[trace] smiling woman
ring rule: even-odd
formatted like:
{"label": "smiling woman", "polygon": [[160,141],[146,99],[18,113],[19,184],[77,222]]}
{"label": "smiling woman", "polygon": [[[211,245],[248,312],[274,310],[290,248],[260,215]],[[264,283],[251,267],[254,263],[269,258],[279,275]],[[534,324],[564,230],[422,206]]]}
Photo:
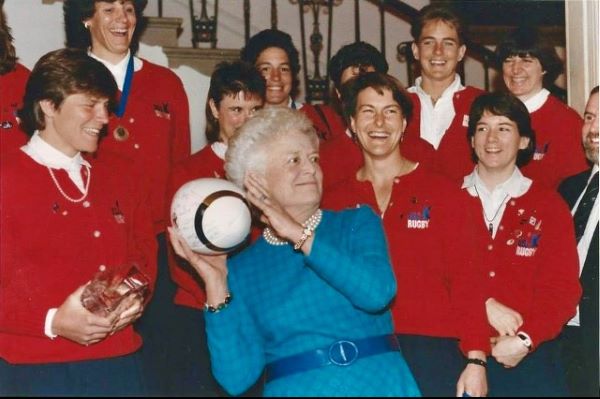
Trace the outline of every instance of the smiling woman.
{"label": "smiling woman", "polygon": [[[413,105],[409,96],[396,79],[383,73],[368,72],[354,78],[342,87],[344,111],[362,154],[363,163],[347,173],[349,177],[326,189],[322,207],[333,209],[353,208],[362,204],[370,205],[382,219],[398,286],[398,292],[391,306],[396,334],[404,356],[424,396],[433,397],[461,395],[466,392],[473,396],[485,395],[485,377],[482,366],[465,366],[458,343],[460,337],[464,354],[475,360],[486,359],[483,352],[477,353],[466,340],[472,317],[464,315],[470,314],[472,297],[464,287],[470,286],[467,254],[455,250],[469,244],[468,227],[457,229],[467,219],[460,200],[458,187],[442,176],[428,170],[426,165],[414,162],[403,154],[403,136]],[[468,377],[468,383],[457,383],[464,368]],[[434,363],[430,359],[444,359]]]}
{"label": "smiling woman", "polygon": [[148,183],[147,197],[152,211],[152,218],[159,243],[159,277],[156,289],[145,316],[138,324],[146,342],[143,355],[147,357],[143,362],[151,395],[176,395],[171,390],[181,385],[175,365],[168,362],[179,343],[173,336],[170,326],[164,320],[169,319],[173,325],[179,323],[172,299],[175,288],[168,276],[164,235],[166,224],[166,198],[169,175],[174,165],[190,155],[190,135],[188,101],[180,79],[170,70],[135,56],[141,31],[146,0],[65,0],[63,5],[66,34],[66,45],[86,50],[91,57],[97,59],[110,70],[120,91],[118,106],[108,122],[107,135],[103,137],[96,154],[99,159],[112,153],[123,155],[132,160],[132,170],[139,176],[144,176]]}
{"label": "smiling woman", "polygon": [[538,29],[528,26],[522,26],[509,33],[496,48],[497,63],[501,68],[504,82],[508,91],[519,98],[525,105],[530,114],[532,126],[536,133],[537,142],[532,160],[523,168],[523,172],[528,176],[552,189],[556,188],[562,179],[587,169],[585,158],[581,152],[578,137],[583,121],[576,111],[564,104],[550,93],[549,89],[563,69],[563,65],[554,48]]}
{"label": "smiling woman", "polygon": [[246,190],[248,200],[257,210],[266,226],[261,237],[250,246],[230,259],[220,256],[207,257],[192,252],[175,230],[171,230],[171,241],[176,252],[190,263],[204,281],[207,295],[206,328],[214,376],[229,393],[238,394],[251,387],[266,367],[265,396],[413,396],[420,394],[392,335],[391,316],[387,307],[394,295],[396,287],[379,218],[366,207],[338,212],[320,210],[322,174],[318,161],[319,141],[309,120],[300,112],[281,107],[262,109],[240,129],[228,148],[225,167],[229,179]]}
{"label": "smiling woman", "polygon": [[483,94],[474,101],[469,117],[468,134],[477,164],[473,172],[464,178],[462,206],[470,210],[473,216],[474,236],[470,243],[473,253],[472,258],[480,283],[472,285],[486,310],[487,322],[471,327],[472,335],[480,337],[480,350],[491,352],[487,365],[489,391],[492,396],[566,396],[567,392],[559,351],[559,343],[556,339],[563,326],[573,316],[581,291],[578,278],[579,269],[573,225],[569,211],[556,192],[547,189],[535,179],[526,178],[518,168],[532,157],[535,146],[535,137],[527,108],[518,98],[508,93]]}
{"label": "smiling woman", "polygon": [[[29,78],[19,116],[31,138],[26,145],[2,156],[1,205],[3,217],[0,238],[0,395],[53,396],[57,395],[78,396],[144,395],[137,351],[143,342],[131,325],[142,315],[145,306],[139,296],[129,296],[107,315],[96,315],[85,309],[81,301],[82,293],[99,269],[112,271],[132,262],[152,283],[156,275],[155,245],[149,211],[128,162],[117,156],[97,158],[90,155],[97,148],[100,132],[108,122],[108,106],[116,97],[117,87],[109,71],[99,62],[78,49],[62,49],[47,54],[38,61]],[[128,173],[113,173],[115,169]]]}

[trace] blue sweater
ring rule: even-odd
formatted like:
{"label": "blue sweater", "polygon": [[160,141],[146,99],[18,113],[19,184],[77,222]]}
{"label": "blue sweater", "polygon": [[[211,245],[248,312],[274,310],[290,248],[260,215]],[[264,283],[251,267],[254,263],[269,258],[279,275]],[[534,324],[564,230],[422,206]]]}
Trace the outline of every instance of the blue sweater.
{"label": "blue sweater", "polygon": [[[241,253],[229,260],[229,286],[234,298],[228,307],[219,313],[206,313],[206,328],[214,375],[224,388],[233,395],[242,393],[255,383],[269,362],[305,351],[324,347],[340,339],[357,339],[393,332],[391,316],[387,306],[395,294],[396,284],[389,260],[386,241],[380,220],[370,208],[365,207],[339,212],[324,211],[322,220],[316,231],[310,256],[294,251],[291,245],[271,246],[262,237]],[[274,380],[265,386],[264,396],[404,396],[420,394],[400,352],[389,352],[361,359],[347,367],[327,366]]]}

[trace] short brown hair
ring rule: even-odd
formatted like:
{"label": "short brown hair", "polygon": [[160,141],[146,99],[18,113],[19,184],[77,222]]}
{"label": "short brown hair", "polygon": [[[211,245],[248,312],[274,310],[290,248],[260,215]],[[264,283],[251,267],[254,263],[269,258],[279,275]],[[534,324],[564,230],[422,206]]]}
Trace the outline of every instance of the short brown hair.
{"label": "short brown hair", "polygon": [[357,76],[351,79],[342,86],[342,96],[344,116],[349,126],[350,118],[356,114],[356,109],[359,93],[368,88],[372,88],[380,94],[383,94],[383,90],[387,90],[391,91],[393,99],[398,103],[402,111],[403,116],[407,121],[412,117],[413,104],[408,94],[400,82],[395,78],[384,73],[376,72],[370,72]]}
{"label": "short brown hair", "polygon": [[209,100],[213,100],[218,109],[220,103],[225,96],[234,96],[241,92],[246,96],[254,96],[258,97],[264,102],[266,87],[265,80],[258,70],[252,65],[244,61],[228,62],[225,61],[218,64],[212,74],[205,108],[206,124],[206,134],[207,142],[211,144],[219,140],[220,127],[219,122],[214,116],[210,107]]}
{"label": "short brown hair", "polygon": [[[504,92],[495,92],[493,93],[485,93],[476,98],[471,106],[469,116],[469,121],[467,133],[467,137],[469,141],[475,135],[478,123],[486,111],[493,115],[505,117],[516,123],[520,136],[530,139],[527,148],[518,150],[516,164],[520,167],[528,163],[531,159],[535,150],[536,136],[531,124],[530,114],[524,104],[517,97],[510,93]],[[477,162],[478,158],[472,149],[472,159]]]}
{"label": "short brown hair", "polygon": [[466,38],[463,22],[459,15],[452,10],[446,7],[438,5],[427,5],[420,10],[418,16],[413,20],[411,28],[411,35],[416,43],[419,39],[423,29],[426,24],[431,21],[441,20],[451,26],[456,30],[459,41],[459,45],[465,44]]}
{"label": "short brown hair", "polygon": [[547,88],[552,86],[554,82],[563,71],[563,62],[559,57],[554,47],[541,33],[537,28],[529,26],[520,26],[506,35],[502,42],[498,45],[495,51],[497,65],[501,70],[503,62],[508,58],[515,56],[523,57],[528,56],[538,59],[541,65],[542,70],[546,72],[543,77],[543,86]]}
{"label": "short brown hair", "polygon": [[61,106],[66,97],[72,94],[85,93],[109,99],[110,108],[113,110],[118,89],[111,72],[100,62],[88,56],[86,51],[78,49],[59,49],[46,54],[35,65],[28,80],[23,101],[23,106],[18,112],[22,127],[25,132],[31,135],[37,130],[42,130],[46,127],[44,114],[39,103],[43,100],[50,100],[57,109]]}

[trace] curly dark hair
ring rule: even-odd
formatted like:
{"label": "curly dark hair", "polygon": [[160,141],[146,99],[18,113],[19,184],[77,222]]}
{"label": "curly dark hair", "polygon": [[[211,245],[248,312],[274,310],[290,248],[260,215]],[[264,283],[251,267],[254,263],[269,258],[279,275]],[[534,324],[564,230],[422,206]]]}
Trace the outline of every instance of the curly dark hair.
{"label": "curly dark hair", "polygon": [[[83,22],[94,15],[95,11],[95,3],[100,2],[107,2],[111,3],[123,0],[64,0],[63,9],[64,20],[66,39],[65,45],[68,47],[86,49],[91,46],[91,36],[89,30],[84,27]],[[137,22],[130,46],[132,54],[136,53],[139,47],[139,39],[145,27],[146,21],[142,14],[145,8],[148,0],[128,0],[133,3],[135,10]]]}
{"label": "curly dark hair", "polygon": [[34,67],[28,80],[23,101],[23,107],[18,111],[18,115],[21,120],[21,127],[27,134],[31,135],[37,130],[45,129],[45,117],[40,105],[41,100],[50,100],[56,108],[60,107],[66,97],[72,94],[84,93],[102,97],[109,98],[109,109],[114,109],[118,89],[111,73],[103,64],[87,55],[87,51],[80,49],[66,48],[53,51],[41,57]]}
{"label": "curly dark hair", "polygon": [[219,136],[220,130],[219,121],[214,117],[209,104],[209,100],[213,100],[217,108],[224,96],[234,96],[241,92],[246,96],[252,96],[261,98],[264,102],[266,87],[265,80],[258,70],[252,65],[243,61],[237,61],[235,62],[222,62],[217,65],[211,76],[210,85],[205,110],[207,124],[206,129],[206,136],[208,145],[221,140]]}
{"label": "curly dark hair", "polygon": [[372,45],[363,41],[359,41],[341,47],[331,59],[328,66],[329,77],[333,82],[336,89],[340,91],[341,85],[341,77],[344,70],[349,67],[358,67],[362,68],[373,67],[377,72],[388,73],[389,66],[383,54]]}
{"label": "curly dark hair", "polygon": [[[497,116],[504,116],[517,124],[518,131],[520,136],[529,138],[529,143],[527,148],[518,150],[516,165],[521,167],[530,161],[534,153],[536,140],[535,133],[531,125],[531,119],[528,111],[524,104],[517,97],[510,93],[504,92],[495,92],[493,93],[485,93],[476,98],[471,106],[469,116],[469,123],[467,133],[467,138],[470,142],[476,131],[477,124],[486,111]],[[472,159],[477,162],[478,158],[472,149]]]}
{"label": "curly dark hair", "polygon": [[6,22],[6,17],[3,8],[4,1],[2,0],[0,2],[0,75],[6,74],[14,69],[18,59],[16,53],[13,43],[13,39],[11,31]]}
{"label": "curly dark hair", "polygon": [[500,70],[504,61],[508,58],[513,56],[537,58],[542,66],[542,70],[546,72],[543,77],[543,87],[550,88],[559,75],[563,72],[563,62],[559,57],[555,49],[539,31],[537,28],[530,26],[521,26],[510,32],[498,46],[495,51],[496,62]]}
{"label": "curly dark hair", "polygon": [[383,94],[383,90],[390,90],[393,98],[401,108],[403,116],[407,121],[412,117],[413,105],[409,95],[399,80],[390,75],[379,72],[367,72],[367,73],[359,75],[351,79],[342,86],[342,94],[344,117],[349,127],[350,125],[350,118],[356,114],[356,109],[359,93],[368,88],[373,88],[378,94]]}
{"label": "curly dark hair", "polygon": [[300,64],[299,59],[299,53],[297,49],[294,45],[290,35],[282,31],[275,29],[267,29],[259,32],[250,38],[246,45],[241,51],[241,59],[253,65],[256,65],[256,61],[262,52],[267,48],[276,47],[281,49],[287,54],[292,72],[292,89],[290,94],[293,99],[298,95],[300,82],[299,79]]}

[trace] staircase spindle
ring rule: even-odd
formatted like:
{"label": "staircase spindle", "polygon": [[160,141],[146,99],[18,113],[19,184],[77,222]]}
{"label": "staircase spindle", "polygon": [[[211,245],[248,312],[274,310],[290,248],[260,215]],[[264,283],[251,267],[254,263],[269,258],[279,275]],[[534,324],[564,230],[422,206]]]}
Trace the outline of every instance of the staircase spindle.
{"label": "staircase spindle", "polygon": [[380,50],[385,59],[386,54],[385,35],[385,0],[379,0],[380,25]]}
{"label": "staircase spindle", "polygon": [[248,42],[250,37],[250,1],[248,0],[244,0],[244,32],[245,46]]}
{"label": "staircase spindle", "polygon": [[354,5],[355,5],[354,9],[355,27],[355,40],[356,42],[360,41],[360,17],[359,0],[355,0]]}
{"label": "staircase spindle", "polygon": [[271,29],[278,29],[278,12],[276,0],[271,0]]}

